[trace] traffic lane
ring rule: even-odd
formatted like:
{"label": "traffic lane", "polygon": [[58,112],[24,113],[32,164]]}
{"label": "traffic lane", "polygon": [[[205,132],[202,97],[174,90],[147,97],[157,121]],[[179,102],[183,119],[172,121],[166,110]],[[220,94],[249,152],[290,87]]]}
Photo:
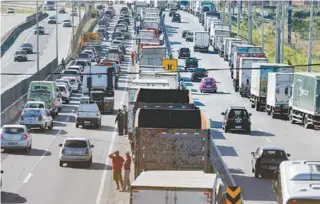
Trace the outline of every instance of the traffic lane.
{"label": "traffic lane", "polygon": [[[264,180],[256,179],[252,178],[250,162],[251,158],[250,152],[255,150],[260,145],[274,145],[283,147],[292,154],[292,159],[306,159],[306,154],[309,159],[315,158],[316,152],[316,146],[311,144],[319,143],[319,139],[316,135],[317,131],[308,131],[298,126],[293,126],[286,121],[272,119],[264,112],[255,112],[249,108],[249,104],[248,99],[241,98],[238,94],[233,92],[229,72],[227,71],[221,71],[219,72],[210,72],[209,75],[215,77],[218,82],[218,94],[202,94],[198,92],[199,84],[192,83],[194,94],[201,101],[202,105],[201,109],[203,109],[211,120],[213,128],[217,128],[213,135],[215,143],[218,145],[223,158],[234,177],[237,184],[241,185],[244,192],[245,199],[266,202],[275,200],[275,196],[270,190],[270,181],[264,182]],[[229,134],[221,133],[221,124],[222,118],[220,114],[231,105],[240,105],[245,106],[253,113],[252,120],[253,123],[251,135],[235,134]],[[201,67],[210,68],[228,68],[225,62],[216,55],[209,54],[196,53],[193,55],[202,59],[199,63]],[[176,33],[171,41],[176,42],[181,36]],[[190,29],[199,30],[200,24],[196,27],[188,27],[184,26],[183,29]],[[258,187],[253,192],[251,184],[257,182]],[[183,42],[180,47],[188,46],[192,47],[190,43]],[[307,148],[307,152],[301,153],[301,148]],[[299,135],[308,135],[308,139],[302,137]],[[193,26],[197,22],[191,22]],[[213,112],[212,107],[216,107]],[[232,140],[233,136],[237,138]],[[172,27],[174,26],[167,23]],[[184,64],[179,62],[180,65]]]}
{"label": "traffic lane", "polygon": [[31,14],[1,14],[1,38],[8,34],[8,32],[18,25],[26,20],[26,17],[30,15]]}

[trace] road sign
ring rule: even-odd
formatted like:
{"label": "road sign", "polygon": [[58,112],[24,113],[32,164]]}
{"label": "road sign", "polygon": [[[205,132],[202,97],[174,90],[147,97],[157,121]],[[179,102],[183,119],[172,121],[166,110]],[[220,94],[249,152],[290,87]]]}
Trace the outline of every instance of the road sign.
{"label": "road sign", "polygon": [[166,70],[170,72],[171,71],[177,71],[178,69],[178,60],[176,59],[162,59],[162,66],[164,66]]}
{"label": "road sign", "polygon": [[240,186],[227,186],[226,189],[226,194],[227,192],[226,199],[226,204],[239,204],[243,203],[241,201],[241,190]]}

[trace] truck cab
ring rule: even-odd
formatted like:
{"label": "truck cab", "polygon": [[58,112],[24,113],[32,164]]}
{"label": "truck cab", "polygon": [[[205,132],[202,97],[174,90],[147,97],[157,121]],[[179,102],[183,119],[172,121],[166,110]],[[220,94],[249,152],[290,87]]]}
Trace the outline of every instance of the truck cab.
{"label": "truck cab", "polygon": [[91,89],[90,96],[92,100],[93,101],[98,104],[99,110],[103,113],[113,113],[114,109],[114,89],[110,89],[103,87],[95,87]]}

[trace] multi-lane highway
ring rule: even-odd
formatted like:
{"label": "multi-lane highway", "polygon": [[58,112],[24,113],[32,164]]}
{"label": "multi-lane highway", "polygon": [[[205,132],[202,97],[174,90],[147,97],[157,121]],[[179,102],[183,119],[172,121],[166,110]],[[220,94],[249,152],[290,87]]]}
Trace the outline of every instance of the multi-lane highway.
{"label": "multi-lane highway", "polygon": [[[35,25],[21,33],[9,50],[5,53],[1,59],[1,71],[4,73],[35,73],[37,69],[36,64],[37,42],[37,38],[34,33]],[[45,27],[45,35],[39,35],[40,41],[39,51],[40,57],[40,68],[42,68],[56,57],[56,24],[47,24],[47,19],[43,19],[38,25]],[[71,19],[70,12],[71,9],[66,9],[67,13],[65,14],[58,14],[58,35],[59,57],[59,62],[63,58],[67,57],[69,53],[72,34],[72,28],[63,27],[62,21],[66,19]],[[16,50],[18,50],[21,44],[30,42],[33,46],[34,53],[27,56],[29,57],[27,62],[13,62],[13,56]],[[1,76],[1,88],[4,90],[11,85],[22,79],[23,76]],[[74,17],[75,26],[78,26],[79,21],[78,17]],[[55,11],[47,11],[50,16],[55,15]],[[82,14],[85,12],[81,12]]]}
{"label": "multi-lane highway", "polygon": [[[27,155],[20,153],[8,152],[10,153],[2,153],[2,159],[1,168],[5,171],[3,175],[2,198],[2,203],[58,204],[69,204],[73,203],[82,204],[95,204],[106,203],[109,198],[111,189],[111,164],[107,156],[122,145],[117,143],[122,139],[115,131],[114,127],[115,115],[103,115],[102,120],[102,128],[98,130],[96,129],[84,129],[75,127],[75,114],[73,111],[79,103],[80,94],[73,94],[70,104],[64,106],[62,111],[56,119],[53,130],[45,133],[33,132],[33,150]],[[63,167],[59,167],[59,144],[67,137],[82,137],[89,138],[94,147],[93,152],[93,163],[90,169],[81,166]],[[121,104],[126,104],[127,98],[126,88],[128,85],[128,76],[124,74],[120,77],[119,86],[115,93],[115,110],[119,109]],[[132,49],[132,41],[127,41],[127,48],[128,52],[122,65],[122,69],[125,73],[129,68],[130,62],[129,54]],[[117,18],[116,16],[108,29],[110,34],[113,31]],[[132,30],[132,22],[129,30]]]}
{"label": "multi-lane highway", "polygon": [[[254,178],[251,167],[251,157],[250,152],[255,151],[259,145],[274,146],[284,147],[291,155],[291,159],[306,159],[315,160],[319,159],[319,148],[316,144],[320,143],[319,131],[306,129],[297,125],[293,125],[286,121],[273,119],[264,112],[257,112],[250,107],[248,99],[242,98],[233,89],[230,76],[230,71],[212,71],[208,74],[216,79],[218,88],[218,93],[214,94],[204,93],[200,93],[199,88],[199,83],[187,83],[188,87],[191,91],[196,102],[209,118],[211,123],[213,141],[218,148],[221,155],[236,185],[241,186],[246,204],[270,204],[276,203],[276,197],[271,188],[271,180]],[[173,52],[174,58],[177,58],[177,50],[183,47],[188,47],[191,51],[191,55],[200,59],[199,63],[199,67],[208,68],[221,68],[230,69],[225,61],[212,51],[205,53],[193,52],[192,42],[185,42],[182,38],[182,30],[199,31],[204,31],[203,27],[198,23],[198,19],[194,16],[185,12],[180,12],[182,15],[182,23],[173,23],[166,12],[166,21],[169,38]],[[224,133],[221,128],[222,117],[220,112],[224,112],[229,106],[245,106],[252,114],[252,131],[250,135],[234,133]],[[179,66],[184,66],[184,61],[179,59]],[[182,76],[188,78],[191,74],[183,73]]]}

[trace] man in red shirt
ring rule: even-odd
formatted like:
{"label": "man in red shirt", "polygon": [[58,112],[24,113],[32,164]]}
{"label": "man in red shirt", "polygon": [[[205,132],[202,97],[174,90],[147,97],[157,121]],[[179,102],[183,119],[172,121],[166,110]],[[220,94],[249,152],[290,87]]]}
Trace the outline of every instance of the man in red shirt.
{"label": "man in red shirt", "polygon": [[119,155],[119,151],[115,151],[115,152],[109,155],[109,158],[113,159],[112,160],[113,178],[113,179],[116,183],[117,187],[117,191],[119,188],[119,181],[122,189],[124,189],[123,180],[122,181],[122,176],[121,172],[124,161],[124,159]]}
{"label": "man in red shirt", "polygon": [[[132,160],[129,152],[126,152],[126,159],[124,163],[124,185],[123,189],[126,190],[129,190],[131,186],[130,181],[130,174],[131,160]],[[127,188],[128,186],[128,189]]]}

